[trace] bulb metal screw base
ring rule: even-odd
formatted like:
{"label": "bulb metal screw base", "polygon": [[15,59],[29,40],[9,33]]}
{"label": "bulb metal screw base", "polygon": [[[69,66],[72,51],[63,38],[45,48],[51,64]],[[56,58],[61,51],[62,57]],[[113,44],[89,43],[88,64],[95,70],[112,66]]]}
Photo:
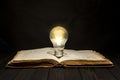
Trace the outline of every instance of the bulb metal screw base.
{"label": "bulb metal screw base", "polygon": [[59,58],[63,57],[63,50],[55,50],[55,52],[54,57],[55,55],[58,59]]}

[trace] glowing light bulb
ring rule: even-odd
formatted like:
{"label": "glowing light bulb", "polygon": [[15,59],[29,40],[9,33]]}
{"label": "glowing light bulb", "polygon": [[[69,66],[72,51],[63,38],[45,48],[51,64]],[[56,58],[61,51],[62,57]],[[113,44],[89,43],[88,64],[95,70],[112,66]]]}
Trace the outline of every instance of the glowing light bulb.
{"label": "glowing light bulb", "polygon": [[65,43],[67,42],[68,38],[68,33],[66,29],[60,26],[57,26],[53,28],[50,32],[50,39],[52,43],[55,50],[55,51],[54,55],[58,58],[61,58],[63,55],[63,51],[65,47]]}

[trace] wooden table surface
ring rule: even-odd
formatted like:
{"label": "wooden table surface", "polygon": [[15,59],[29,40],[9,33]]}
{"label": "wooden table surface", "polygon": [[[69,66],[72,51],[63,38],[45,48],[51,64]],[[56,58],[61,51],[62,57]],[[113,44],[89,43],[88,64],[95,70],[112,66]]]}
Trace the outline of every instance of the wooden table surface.
{"label": "wooden table surface", "polygon": [[120,80],[120,58],[119,56],[113,57],[108,57],[114,64],[115,66],[112,68],[57,68],[45,69],[39,68],[41,69],[7,69],[4,67],[7,62],[15,55],[13,54],[9,54],[9,57],[8,55],[4,55],[0,56],[0,80]]}

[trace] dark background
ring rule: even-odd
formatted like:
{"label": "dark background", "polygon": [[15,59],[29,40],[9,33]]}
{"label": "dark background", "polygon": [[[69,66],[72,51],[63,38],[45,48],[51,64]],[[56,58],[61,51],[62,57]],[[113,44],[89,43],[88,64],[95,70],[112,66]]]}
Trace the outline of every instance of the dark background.
{"label": "dark background", "polygon": [[69,38],[66,44],[66,48],[83,50],[81,49],[90,49],[97,50],[103,52],[103,54],[118,55],[120,47],[119,46],[120,41],[119,36],[120,31],[119,30],[119,7],[117,2],[109,0],[4,0],[4,1],[0,3],[2,4],[1,8],[1,12],[0,37],[0,52],[5,53],[18,50],[25,49],[30,49],[46,47],[52,47],[52,44],[49,39],[49,33],[50,29],[56,25],[61,25],[65,27],[66,27],[69,32]]}

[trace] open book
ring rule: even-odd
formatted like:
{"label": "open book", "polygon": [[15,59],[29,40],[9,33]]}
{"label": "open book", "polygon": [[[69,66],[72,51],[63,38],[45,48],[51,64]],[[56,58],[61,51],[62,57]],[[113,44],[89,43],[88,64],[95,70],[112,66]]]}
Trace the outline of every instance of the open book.
{"label": "open book", "polygon": [[60,66],[65,67],[85,67],[83,66],[88,67],[109,67],[113,66],[113,63],[108,59],[102,55],[98,52],[91,50],[75,50],[65,49],[64,52],[64,56],[60,58],[55,57],[54,54],[54,50],[55,49],[47,47],[49,48],[31,49],[33,50],[22,50],[17,52],[17,53],[11,61],[9,61],[7,65],[6,66],[6,67],[13,68],[35,68],[44,67],[42,68],[51,67],[62,67]]}

